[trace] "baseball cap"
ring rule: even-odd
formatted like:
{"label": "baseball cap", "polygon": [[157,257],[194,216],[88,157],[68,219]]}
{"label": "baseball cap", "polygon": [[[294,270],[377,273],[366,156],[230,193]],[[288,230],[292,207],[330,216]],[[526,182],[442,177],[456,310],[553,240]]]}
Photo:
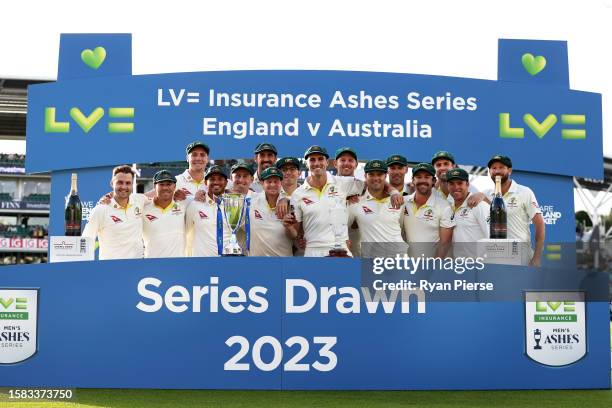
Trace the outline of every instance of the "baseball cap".
{"label": "baseball cap", "polygon": [[450,152],[446,151],[439,151],[434,154],[434,155],[431,160],[431,164],[433,165],[437,160],[444,159],[448,160],[455,164],[455,160],[453,155]]}
{"label": "baseball cap", "polygon": [[399,164],[403,166],[407,166],[408,162],[406,158],[404,156],[398,155],[391,155],[393,156],[389,156],[386,160],[386,165],[389,166],[393,164]]}
{"label": "baseball cap", "polygon": [[271,177],[279,177],[282,181],[283,177],[283,176],[281,171],[275,167],[269,167],[264,170],[261,173],[259,178],[263,181]]}
{"label": "baseball cap", "polygon": [[243,162],[241,162],[234,164],[231,168],[231,169],[230,173],[233,174],[236,170],[241,169],[247,170],[252,176],[254,175],[254,171],[252,167],[248,164]]}
{"label": "baseball cap", "polygon": [[469,181],[469,174],[464,169],[458,168],[454,168],[449,170],[446,172],[446,181],[451,181],[449,180],[457,179],[467,181]]}
{"label": "baseball cap", "polygon": [[510,168],[512,168],[512,162],[510,158],[506,156],[497,154],[499,155],[494,155],[489,161],[487,167],[490,168],[494,162],[500,162],[506,166]]}
{"label": "baseball cap", "polygon": [[173,183],[176,183],[176,178],[169,171],[165,170],[161,170],[157,172],[156,172],[153,178],[153,180],[154,184],[158,184],[157,183],[169,181]]}
{"label": "baseball cap", "polygon": [[412,170],[413,177],[417,172],[421,171],[425,171],[432,175],[434,177],[436,176],[436,172],[434,168],[431,164],[423,162],[424,163],[418,163]]}
{"label": "baseball cap", "polygon": [[272,144],[268,143],[261,143],[257,145],[254,151],[254,154],[257,154],[263,151],[264,151],[268,150],[273,152],[276,156],[277,155],[277,151],[276,147]]}
{"label": "baseball cap", "polygon": [[355,159],[356,161],[357,159],[357,155],[354,149],[353,149],[349,147],[342,147],[338,149],[337,149],[335,153],[335,159],[338,159],[342,154],[347,153],[351,154]]}
{"label": "baseball cap", "polygon": [[366,163],[366,164],[364,168],[364,172],[367,173],[377,171],[386,173],[387,169],[387,166],[385,162],[381,160],[371,160]]}
{"label": "baseball cap", "polygon": [[278,169],[282,169],[283,166],[288,164],[295,165],[299,170],[301,165],[300,160],[294,157],[285,157],[278,160],[277,161],[275,165]]}
{"label": "baseball cap", "polygon": [[200,141],[195,141],[193,142],[192,142],[186,146],[186,154],[189,154],[193,149],[197,147],[201,147],[206,151],[207,155],[209,154],[210,150],[208,146],[204,143]]}
{"label": "baseball cap", "polygon": [[206,180],[213,174],[219,174],[226,178],[227,179],[228,177],[223,167],[218,165],[211,165],[206,172],[205,176],[205,180]]}
{"label": "baseball cap", "polygon": [[314,145],[309,147],[306,151],[303,158],[307,159],[309,155],[316,154],[320,154],[326,157],[327,158],[329,158],[329,156],[326,149],[322,147],[317,145]]}

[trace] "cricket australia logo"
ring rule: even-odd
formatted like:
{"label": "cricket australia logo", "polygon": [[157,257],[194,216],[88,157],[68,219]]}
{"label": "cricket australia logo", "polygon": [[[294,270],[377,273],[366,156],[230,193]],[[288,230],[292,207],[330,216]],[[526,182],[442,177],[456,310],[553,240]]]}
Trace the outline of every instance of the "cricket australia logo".
{"label": "cricket australia logo", "polygon": [[586,356],[586,329],[585,296],[584,292],[525,292],[525,343],[527,356],[538,363],[550,366],[562,366],[571,364]]}
{"label": "cricket australia logo", "polygon": [[38,289],[0,289],[0,364],[11,364],[21,362],[31,357],[37,352],[38,300]]}

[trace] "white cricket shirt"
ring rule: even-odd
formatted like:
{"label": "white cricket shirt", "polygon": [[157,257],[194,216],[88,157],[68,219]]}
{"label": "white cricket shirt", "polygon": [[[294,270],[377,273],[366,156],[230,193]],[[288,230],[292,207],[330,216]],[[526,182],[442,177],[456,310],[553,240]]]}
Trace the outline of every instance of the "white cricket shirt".
{"label": "white cricket shirt", "polygon": [[110,204],[97,204],[92,211],[82,235],[93,239],[98,238],[99,244],[99,260],[116,259],[131,259],[143,257],[143,225],[142,220],[145,202],[150,201],[142,194],[131,194],[126,207],[121,207],[113,197]]}
{"label": "white cricket shirt", "polygon": [[158,258],[181,257],[185,257],[185,216],[187,203],[178,201],[172,201],[167,208],[162,208],[156,205],[151,201],[144,207],[143,230],[143,234],[145,249],[145,258]]}

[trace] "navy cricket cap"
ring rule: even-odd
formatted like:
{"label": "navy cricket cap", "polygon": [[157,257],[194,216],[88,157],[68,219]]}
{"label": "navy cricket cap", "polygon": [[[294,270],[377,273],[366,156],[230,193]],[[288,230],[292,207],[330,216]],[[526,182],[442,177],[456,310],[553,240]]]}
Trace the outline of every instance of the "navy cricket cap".
{"label": "navy cricket cap", "polygon": [[398,155],[391,155],[393,156],[389,156],[386,160],[386,165],[389,166],[393,164],[398,164],[403,166],[407,166],[408,162],[406,158],[404,156]]}
{"label": "navy cricket cap", "polygon": [[199,147],[203,148],[206,151],[207,155],[210,153],[210,149],[209,149],[208,145],[200,141],[195,141],[193,142],[192,142],[186,146],[186,154],[189,154],[194,148]]}
{"label": "navy cricket cap", "polygon": [[434,168],[431,164],[423,162],[424,163],[418,163],[412,170],[413,177],[417,172],[421,171],[425,171],[430,174],[434,177],[436,176],[436,172]]}
{"label": "navy cricket cap", "polygon": [[165,182],[170,181],[168,182],[176,183],[176,179],[174,175],[172,175],[169,171],[165,170],[161,170],[154,174],[153,180],[154,184],[160,183],[161,182]]}
{"label": "navy cricket cap", "polygon": [[335,153],[335,159],[337,160],[341,155],[345,153],[349,153],[351,155],[357,160],[357,154],[354,149],[353,149],[349,147],[342,147],[338,149],[337,149]]}
{"label": "navy cricket cap", "polygon": [[324,156],[325,158],[329,158],[329,154],[328,154],[326,149],[322,147],[317,145],[314,145],[309,147],[306,151],[303,158],[307,159],[310,155],[315,154],[320,154]]}
{"label": "navy cricket cap", "polygon": [[364,172],[367,173],[377,171],[385,173],[387,172],[387,166],[385,162],[386,161],[378,160],[371,160],[366,163],[366,164],[364,168]]}
{"label": "navy cricket cap", "polygon": [[437,160],[444,159],[448,160],[455,164],[455,160],[453,155],[450,152],[446,151],[439,151],[434,154],[434,155],[431,160],[431,164],[434,165],[434,164]]}
{"label": "navy cricket cap", "polygon": [[281,171],[278,168],[274,167],[269,167],[262,171],[259,178],[263,181],[271,177],[278,177],[282,180],[283,179],[283,175]]}
{"label": "navy cricket cap", "polygon": [[227,179],[228,179],[228,177],[223,167],[218,165],[211,165],[206,172],[205,176],[205,180],[208,180],[209,177],[214,174],[218,174],[222,176]]}
{"label": "navy cricket cap", "polygon": [[261,143],[256,146],[256,147],[253,154],[257,154],[261,152],[266,150],[271,151],[276,155],[278,154],[277,151],[276,147],[272,144],[268,143]]}
{"label": "navy cricket cap", "polygon": [[510,168],[512,168],[512,162],[510,158],[506,156],[502,155],[494,155],[489,161],[487,167],[490,168],[494,162],[500,162],[506,166]]}
{"label": "navy cricket cap", "polygon": [[254,175],[254,171],[252,166],[248,164],[243,162],[241,162],[234,164],[231,168],[230,174],[231,173],[232,174],[236,171],[240,169],[243,169],[249,172],[251,175],[252,176]]}

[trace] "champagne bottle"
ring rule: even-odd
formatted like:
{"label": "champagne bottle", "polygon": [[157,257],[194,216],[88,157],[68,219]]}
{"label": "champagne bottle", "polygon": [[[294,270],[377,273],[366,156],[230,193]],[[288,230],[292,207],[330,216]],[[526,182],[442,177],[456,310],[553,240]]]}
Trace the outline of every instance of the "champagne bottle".
{"label": "champagne bottle", "polygon": [[82,218],[82,208],[80,199],[77,192],[77,174],[72,172],[71,181],[71,188],[70,195],[67,201],[65,209],[65,236],[81,236]]}
{"label": "champagne bottle", "polygon": [[505,203],[502,196],[501,185],[501,176],[495,176],[495,194],[490,206],[490,239],[503,239],[507,238],[507,215]]}

